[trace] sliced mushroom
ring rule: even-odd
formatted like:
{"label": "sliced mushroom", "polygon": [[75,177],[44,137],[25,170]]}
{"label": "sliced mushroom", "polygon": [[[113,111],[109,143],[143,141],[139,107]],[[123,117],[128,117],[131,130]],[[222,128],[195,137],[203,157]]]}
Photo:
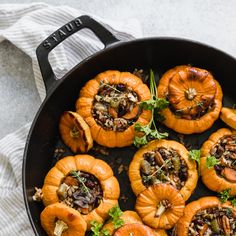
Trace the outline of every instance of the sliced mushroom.
{"label": "sliced mushroom", "polygon": [[221,171],[221,175],[225,177],[228,181],[232,182],[236,182],[236,170],[226,167],[227,168],[225,168]]}

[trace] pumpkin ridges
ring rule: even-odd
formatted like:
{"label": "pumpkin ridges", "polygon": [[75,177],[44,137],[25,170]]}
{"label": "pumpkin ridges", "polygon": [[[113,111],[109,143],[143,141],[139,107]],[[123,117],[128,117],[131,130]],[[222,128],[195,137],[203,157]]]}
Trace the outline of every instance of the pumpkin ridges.
{"label": "pumpkin ridges", "polygon": [[93,163],[92,164],[92,168],[90,170],[91,174],[92,174],[98,179],[101,181],[103,181],[113,176],[113,172],[111,168],[105,161],[98,159],[94,159]]}
{"label": "pumpkin ridges", "polygon": [[[113,191],[116,189],[120,189],[119,184],[119,183],[115,177],[113,176],[111,176],[111,177],[105,180],[101,181],[100,182],[101,185],[103,190],[103,197],[106,198],[111,199],[115,200],[113,199],[118,199],[120,194],[120,191]],[[106,189],[105,187],[106,185]]]}
{"label": "pumpkin ridges", "polygon": [[117,84],[121,82],[120,80],[121,74],[121,72],[114,70],[110,70],[103,72],[99,74],[94,78],[98,83],[99,85],[102,81],[104,83]]}
{"label": "pumpkin ridges", "polygon": [[71,235],[83,236],[85,233],[87,225],[86,224],[79,212],[75,210],[60,203],[56,203],[47,207],[42,211],[40,215],[41,223],[43,227],[49,236],[54,236],[55,219],[59,219],[66,223],[68,225],[68,229],[62,234],[65,235]]}
{"label": "pumpkin ridges", "polygon": [[46,184],[44,184],[42,190],[43,196],[42,200],[44,205],[46,206],[57,202],[59,201],[59,199],[57,195],[58,186],[57,188],[57,186],[53,186]]}
{"label": "pumpkin ridges", "polygon": [[132,234],[134,236],[144,235],[147,236],[155,236],[155,234],[151,228],[145,225],[138,223],[133,223],[131,224],[127,224],[118,229],[114,234],[114,236],[130,236]]}
{"label": "pumpkin ridges", "polygon": [[[95,141],[101,145],[111,147],[121,147],[131,145],[133,141],[134,137],[134,128],[130,126],[124,128],[131,129],[127,132],[129,133],[129,137],[127,139],[125,132],[119,131],[109,131],[116,134],[111,137],[111,133],[104,132],[99,129],[106,130],[96,123],[96,122],[93,118],[93,105],[94,97],[98,92],[99,88],[99,84],[102,82],[110,84],[124,84],[127,88],[137,92],[137,96],[142,100],[147,100],[151,97],[149,89],[147,85],[143,84],[142,80],[136,76],[128,72],[121,72],[113,70],[109,70],[99,74],[94,78],[90,81],[96,81],[96,83],[90,82],[90,84],[86,83],[82,90],[82,92],[76,102],[76,110],[80,115],[84,117],[91,129],[92,136]],[[152,116],[151,111],[144,111],[140,113],[141,121],[145,121],[145,124],[149,122]],[[89,92],[86,92],[87,88],[91,83],[93,92],[88,87]],[[89,98],[87,102],[85,98]],[[139,119],[138,123],[139,122],[142,124]],[[94,123],[98,125],[97,126],[96,127]],[[84,98],[81,97],[84,96]]]}
{"label": "pumpkin ridges", "polygon": [[89,98],[93,97],[97,94],[94,93],[95,90],[96,92],[99,87],[99,83],[95,80],[88,80],[90,81],[86,82],[85,86],[81,88],[83,89],[80,90],[80,97],[84,97]]}
{"label": "pumpkin ridges", "polygon": [[228,207],[232,209],[235,213],[235,209],[227,202],[223,204],[221,203],[217,197],[213,196],[209,196],[207,197],[203,197],[190,203],[185,207],[184,214],[179,220],[177,224],[177,235],[181,235],[186,236],[188,235],[188,228],[191,221],[193,217],[196,213],[197,211],[206,209],[207,208],[211,208],[216,207],[219,205],[221,205],[223,207]]}
{"label": "pumpkin ridges", "polygon": [[[200,133],[211,127],[215,120],[219,117],[219,113],[221,109],[222,103],[222,92],[221,88],[219,84],[215,79],[214,81],[216,88],[216,92],[214,100],[215,106],[214,104],[214,109],[205,114],[198,119],[194,120],[187,120],[182,118],[178,118],[175,114],[170,111],[170,108],[167,108],[162,111],[162,113],[166,119],[163,122],[166,126],[180,133],[187,134],[196,133]],[[165,73],[162,77],[157,88],[158,90],[159,97],[164,98],[165,98],[168,92],[168,88],[169,82],[173,77],[176,74],[186,70],[186,68],[191,68],[188,66],[184,66],[180,67],[176,67]],[[209,76],[213,78],[211,74],[209,72]],[[193,110],[192,112],[197,112]]]}
{"label": "pumpkin ridges", "polygon": [[226,135],[232,135],[234,132],[226,128],[222,128],[220,129],[219,129],[215,132],[211,134],[207,141],[204,142],[202,146],[201,153],[200,168],[202,175],[202,180],[205,185],[210,189],[217,192],[220,192],[228,188],[231,188],[231,193],[232,195],[236,195],[236,183],[229,182],[228,180],[220,176],[218,176],[214,168],[207,168],[206,162],[207,158],[207,156],[210,156],[210,151],[212,147],[216,144],[219,139]]}
{"label": "pumpkin ridges", "polygon": [[[88,173],[96,177],[100,183],[102,182],[103,199],[97,208],[94,209],[86,215],[83,215],[83,217],[90,226],[90,221],[94,220],[98,221],[103,222],[103,217],[107,217],[109,209],[114,206],[117,205],[120,192],[119,184],[117,180],[113,175],[113,172],[110,166],[105,162],[101,160],[95,158],[89,155],[83,155],[69,156],[59,160],[56,164],[52,169],[59,168],[57,172],[53,171],[49,172],[48,177],[57,178],[59,179],[57,181],[53,180],[53,182],[58,183],[58,186],[51,185],[45,184],[42,189],[43,193],[43,204],[48,205],[60,201],[58,196],[57,191],[60,186],[62,182],[61,182],[68,173],[72,171],[83,171]],[[59,176],[53,175],[51,174],[59,172]],[[50,179],[46,179],[46,182],[50,183]]]}
{"label": "pumpkin ridges", "polygon": [[[136,212],[132,211],[124,211],[122,215],[119,217],[124,221],[124,225],[131,223],[141,223],[142,225],[142,221],[141,219]],[[102,230],[108,230],[110,234],[110,235],[114,235],[113,234],[115,230],[114,225],[112,222],[106,222],[108,223],[104,224]]]}
{"label": "pumpkin ridges", "polygon": [[76,170],[80,170],[86,172],[90,172],[92,167],[92,163],[94,162],[95,158],[92,156],[84,154],[85,155],[78,155],[74,156],[76,166]]}
{"label": "pumpkin ridges", "polygon": [[69,156],[65,157],[56,163],[55,166],[57,168],[65,175],[66,175],[72,170],[76,170],[76,166],[75,161],[73,156]]}
{"label": "pumpkin ridges", "polygon": [[142,180],[140,174],[141,162],[143,159],[143,154],[151,150],[155,150],[156,148],[163,147],[168,148],[166,149],[172,148],[176,150],[183,159],[184,159],[188,169],[188,178],[186,181],[184,186],[180,190],[181,194],[183,195],[185,200],[187,200],[190,196],[192,192],[195,188],[197,184],[198,174],[197,175],[196,163],[192,161],[189,160],[188,156],[188,152],[186,148],[181,144],[173,140],[167,140],[163,139],[161,140],[154,140],[150,142],[149,143],[149,144],[139,149],[135,154],[130,164],[128,173],[131,184],[131,187],[136,196],[142,192],[142,191],[147,188],[143,185]]}
{"label": "pumpkin ridges", "polygon": [[[154,228],[163,228],[168,229],[174,226],[170,223],[176,221],[176,216],[180,217],[183,213],[185,202],[182,196],[175,188],[168,184],[156,184],[148,188],[138,195],[136,203],[135,208],[142,219],[144,223]],[[158,217],[155,216],[158,204],[163,200],[167,200],[171,203],[171,208],[166,210],[165,212]],[[170,214],[175,216],[169,221]],[[150,197],[153,200],[150,204]]]}

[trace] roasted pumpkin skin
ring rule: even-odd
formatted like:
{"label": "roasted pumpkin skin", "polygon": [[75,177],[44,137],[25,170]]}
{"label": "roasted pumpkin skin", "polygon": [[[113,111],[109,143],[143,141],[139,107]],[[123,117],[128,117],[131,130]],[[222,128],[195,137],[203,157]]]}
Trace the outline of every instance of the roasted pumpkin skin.
{"label": "roasted pumpkin skin", "polygon": [[[139,101],[142,101],[150,99],[150,92],[148,86],[144,84],[140,78],[128,72],[122,72],[114,70],[109,70],[99,74],[93,79],[89,80],[81,90],[80,95],[76,103],[76,111],[83,117],[90,127],[93,139],[99,144],[108,147],[121,147],[128,146],[132,144],[135,136],[134,125],[135,123],[130,126],[122,132],[114,131],[110,130],[106,130],[97,123],[94,118],[92,114],[94,98],[98,94],[100,83],[117,84],[124,84],[137,94],[139,98]],[[140,123],[144,125],[150,122],[152,116],[151,112],[143,109],[136,122]]]}
{"label": "roasted pumpkin skin", "polygon": [[131,224],[127,224],[118,229],[114,234],[114,236],[131,236],[129,235],[136,236],[142,235],[149,236],[155,236],[155,234],[151,228],[145,225],[137,223],[133,223]]}
{"label": "roasted pumpkin skin", "polygon": [[[124,225],[129,224],[135,224],[133,223],[143,224],[143,223],[141,219],[138,214],[134,211],[124,211],[121,217],[120,218],[124,221]],[[115,230],[114,226],[112,222],[108,222],[103,226],[102,230],[108,230],[111,236],[112,235],[113,235],[115,231]],[[163,230],[157,230],[153,229],[153,232],[155,236],[167,236],[166,232]]]}
{"label": "roasted pumpkin skin", "polygon": [[[145,224],[153,228],[160,229],[168,229],[172,228],[183,214],[184,209],[185,205],[185,202],[181,194],[172,186],[168,184],[156,184],[149,187],[142,192],[138,195],[136,203],[135,208],[142,220]],[[168,206],[164,207],[164,212],[159,213],[159,210],[161,210],[162,201],[168,202]]]}
{"label": "roasted pumpkin skin", "polygon": [[76,153],[80,152],[81,153],[85,153],[89,151],[93,146],[93,141],[91,133],[89,127],[83,119],[78,113],[70,111],[65,111],[62,115],[60,119],[59,125],[59,129],[63,142],[69,147],[70,147],[73,152]]}
{"label": "roasted pumpkin skin", "polygon": [[90,223],[93,219],[99,222],[103,222],[107,218],[109,210],[118,203],[118,199],[120,194],[120,189],[119,184],[117,180],[114,176],[111,167],[106,163],[100,159],[96,159],[89,155],[76,155],[74,156],[69,156],[65,157],[57,162],[55,166],[49,171],[45,178],[44,183],[42,190],[43,194],[43,202],[45,206],[55,203],[60,201],[57,192],[62,180],[67,176],[70,171],[74,170],[78,170],[86,172],[91,174],[95,176],[99,180],[101,187],[103,191],[103,198],[99,206],[86,215],[82,215],[83,219],[87,222],[88,228],[89,230],[91,226]]}
{"label": "roasted pumpkin skin", "polygon": [[74,209],[65,205],[66,204],[59,203],[55,203],[46,207],[41,213],[40,218],[42,226],[49,236],[54,236],[55,220],[60,220],[64,222],[68,225],[68,229],[61,235],[75,236],[74,235],[80,236],[84,236],[86,231],[87,225],[85,221],[82,217],[80,213]]}
{"label": "roasted pumpkin skin", "polygon": [[[183,109],[185,118],[179,117],[172,111],[170,107],[163,110],[162,115],[166,118],[163,122],[166,126],[180,133],[185,134],[200,133],[210,128],[217,119],[218,119],[222,105],[222,92],[221,87],[217,81],[213,77],[210,73],[205,70],[194,67],[183,65],[177,66],[167,71],[162,77],[159,82],[158,88],[158,94],[160,98],[165,98],[171,95],[173,96],[169,100],[171,105],[176,109]],[[214,105],[212,109],[203,115],[199,118],[195,119],[187,118],[191,115],[196,114],[197,110],[200,106],[192,105],[193,109],[188,109],[187,113],[184,107],[191,106],[191,102],[194,102],[196,97],[196,102],[199,102],[204,99],[214,99]],[[191,77],[194,70],[196,75],[194,87],[192,89],[192,84],[193,80]],[[178,81],[177,80],[171,83],[174,77],[179,76]],[[185,98],[186,94],[190,95],[189,99]],[[213,94],[212,88],[215,88],[215,94]],[[184,90],[187,86],[188,90]],[[203,86],[205,83],[205,87]]]}
{"label": "roasted pumpkin skin", "polygon": [[231,127],[232,128],[236,130],[236,109],[226,108],[228,107],[223,107],[221,110],[221,114],[220,116],[221,120]]}
{"label": "roasted pumpkin skin", "polygon": [[231,190],[231,195],[236,195],[236,183],[233,183],[222,177],[218,176],[214,168],[207,168],[207,166],[206,161],[208,156],[210,156],[210,151],[212,147],[216,144],[219,139],[225,136],[230,135],[236,134],[236,131],[232,131],[226,128],[222,128],[211,134],[207,141],[204,142],[201,149],[201,159],[200,166],[202,178],[202,180],[207,187],[212,190],[218,192],[220,192],[226,189],[230,188]]}
{"label": "roasted pumpkin skin", "polygon": [[184,210],[184,214],[179,220],[177,224],[177,229],[176,231],[178,236],[188,236],[189,227],[193,217],[198,211],[203,210],[209,208],[213,208],[219,206],[227,208],[230,208],[233,212],[234,215],[236,215],[236,209],[231,205],[227,202],[223,204],[220,202],[218,198],[213,196],[208,196],[210,197],[203,197],[197,200],[192,202],[187,205],[186,206]]}
{"label": "roasted pumpkin skin", "polygon": [[198,175],[195,162],[189,160],[188,152],[186,148],[181,144],[175,141],[171,140],[166,140],[162,139],[164,140],[156,140],[152,141],[147,145],[138,150],[135,154],[131,163],[130,162],[129,171],[129,177],[131,184],[132,189],[136,196],[146,189],[146,188],[143,184],[141,175],[140,174],[141,162],[143,159],[143,154],[147,152],[147,151],[151,151],[155,149],[160,147],[164,147],[168,149],[171,148],[175,149],[180,154],[181,158],[183,158],[188,168],[188,178],[180,192],[186,201],[189,198],[195,188],[197,184],[198,179]]}

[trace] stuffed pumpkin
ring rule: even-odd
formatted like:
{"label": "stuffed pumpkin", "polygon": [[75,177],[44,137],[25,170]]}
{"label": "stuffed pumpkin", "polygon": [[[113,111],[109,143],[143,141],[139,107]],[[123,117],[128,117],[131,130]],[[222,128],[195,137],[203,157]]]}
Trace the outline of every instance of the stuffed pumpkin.
{"label": "stuffed pumpkin", "polygon": [[169,102],[169,107],[163,110],[162,114],[165,118],[163,122],[166,126],[180,133],[185,134],[200,133],[210,128],[218,118],[222,107],[222,92],[221,87],[210,72],[206,70],[186,65],[182,65],[173,68],[164,73],[159,82],[158,89],[158,96],[161,98],[166,98]]}
{"label": "stuffed pumpkin", "polygon": [[150,122],[152,116],[151,111],[143,110],[140,109],[139,104],[142,101],[150,99],[150,91],[147,85],[144,84],[140,78],[128,72],[122,72],[114,70],[109,70],[99,74],[93,79],[88,81],[80,91],[80,95],[76,103],[76,111],[83,117],[90,127],[93,139],[99,144],[108,147],[122,147],[131,145],[135,136],[134,125],[137,122],[144,125]]}
{"label": "stuffed pumpkin", "polygon": [[168,229],[172,228],[183,214],[184,209],[185,205],[185,202],[183,197],[178,190],[169,184],[154,184],[146,189],[141,193],[137,197],[135,208],[142,220],[145,224],[153,228],[160,229]]}
{"label": "stuffed pumpkin", "polygon": [[129,177],[131,184],[132,189],[136,196],[150,186],[157,183],[166,183],[170,184],[177,189],[181,193],[185,200],[188,199],[195,188],[197,184],[198,176],[196,165],[197,164],[189,159],[187,149],[181,144],[175,141],[162,139],[164,140],[156,140],[151,142],[147,145],[137,151],[134,156],[130,164],[129,169]]}
{"label": "stuffed pumpkin", "polygon": [[202,177],[202,180],[207,187],[213,191],[220,192],[226,189],[231,188],[231,195],[236,195],[236,131],[232,131],[225,128],[221,128],[212,134],[208,139],[203,145],[201,149],[201,155],[202,155],[200,164]]}
{"label": "stuffed pumpkin", "polygon": [[236,235],[236,208],[231,205],[227,203],[222,204],[217,197],[210,196],[208,197],[203,197],[197,200],[190,203],[186,206],[184,210],[184,214],[179,220],[177,224],[177,236],[182,236],[197,235],[201,236],[210,235],[218,235],[231,236]]}
{"label": "stuffed pumpkin", "polygon": [[84,236],[86,231],[87,225],[85,221],[82,217],[80,213],[74,209],[61,203],[54,203],[45,207],[40,216],[41,224],[44,229],[49,236],[59,236],[63,235],[72,236],[76,235],[77,236]]}
{"label": "stuffed pumpkin", "polygon": [[89,155],[78,155],[74,156],[68,156],[58,161],[54,167],[49,171],[45,178],[42,190],[43,196],[43,202],[45,206],[58,202],[64,203],[66,205],[75,209],[80,212],[83,218],[87,223],[89,230],[90,228],[90,221],[95,220],[98,222],[102,222],[107,218],[109,210],[114,206],[117,205],[120,192],[119,184],[117,180],[113,175],[113,171],[109,165],[103,161],[95,158]]}

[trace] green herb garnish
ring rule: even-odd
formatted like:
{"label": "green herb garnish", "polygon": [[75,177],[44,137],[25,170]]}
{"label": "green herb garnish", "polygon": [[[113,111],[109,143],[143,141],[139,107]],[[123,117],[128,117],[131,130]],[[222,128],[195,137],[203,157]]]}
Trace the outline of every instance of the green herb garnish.
{"label": "green herb garnish", "polygon": [[157,129],[156,125],[154,121],[154,114],[155,112],[158,118],[159,116],[159,119],[163,119],[163,118],[159,112],[167,107],[169,103],[166,99],[160,98],[157,97],[157,89],[153,71],[151,69],[150,72],[150,85],[151,99],[141,102],[139,106],[143,109],[146,110],[151,110],[152,112],[152,118],[150,122],[146,125],[141,125],[140,123],[136,123],[134,128],[136,132],[142,132],[144,136],[138,137],[140,136],[135,136],[134,143],[135,146],[138,147],[145,145],[150,141],[154,139],[160,139],[168,137],[168,133],[160,133]]}
{"label": "green herb garnish", "polygon": [[119,218],[121,217],[123,213],[120,208],[119,206],[114,206],[116,207],[112,207],[109,211],[109,215],[111,218],[111,220],[113,224],[115,229],[117,229],[124,225],[124,223],[123,219]]}
{"label": "green herb garnish", "polygon": [[236,205],[236,198],[235,198],[232,196],[230,194],[231,189],[229,188],[227,189],[226,189],[220,192],[218,195],[219,200],[223,203],[227,202],[225,201],[230,201],[233,206],[235,207]]}
{"label": "green herb garnish", "polygon": [[88,195],[91,195],[89,188],[85,185],[86,180],[85,178],[80,176],[80,171],[70,171],[70,175],[78,180],[82,185],[82,186],[81,190],[86,193],[88,193]]}
{"label": "green herb garnish", "polygon": [[196,161],[198,165],[198,172],[200,176],[200,162],[201,154],[201,150],[195,150],[197,149],[193,150],[190,150],[189,153],[189,158],[192,160]]}
{"label": "green herb garnish", "polygon": [[96,221],[92,221],[90,222],[91,226],[91,231],[93,232],[93,236],[101,236],[101,232],[100,231],[103,225],[103,224]]}
{"label": "green herb garnish", "polygon": [[214,157],[216,156],[207,156],[206,161],[206,167],[209,169],[213,168],[214,166],[220,164],[219,160]]}

